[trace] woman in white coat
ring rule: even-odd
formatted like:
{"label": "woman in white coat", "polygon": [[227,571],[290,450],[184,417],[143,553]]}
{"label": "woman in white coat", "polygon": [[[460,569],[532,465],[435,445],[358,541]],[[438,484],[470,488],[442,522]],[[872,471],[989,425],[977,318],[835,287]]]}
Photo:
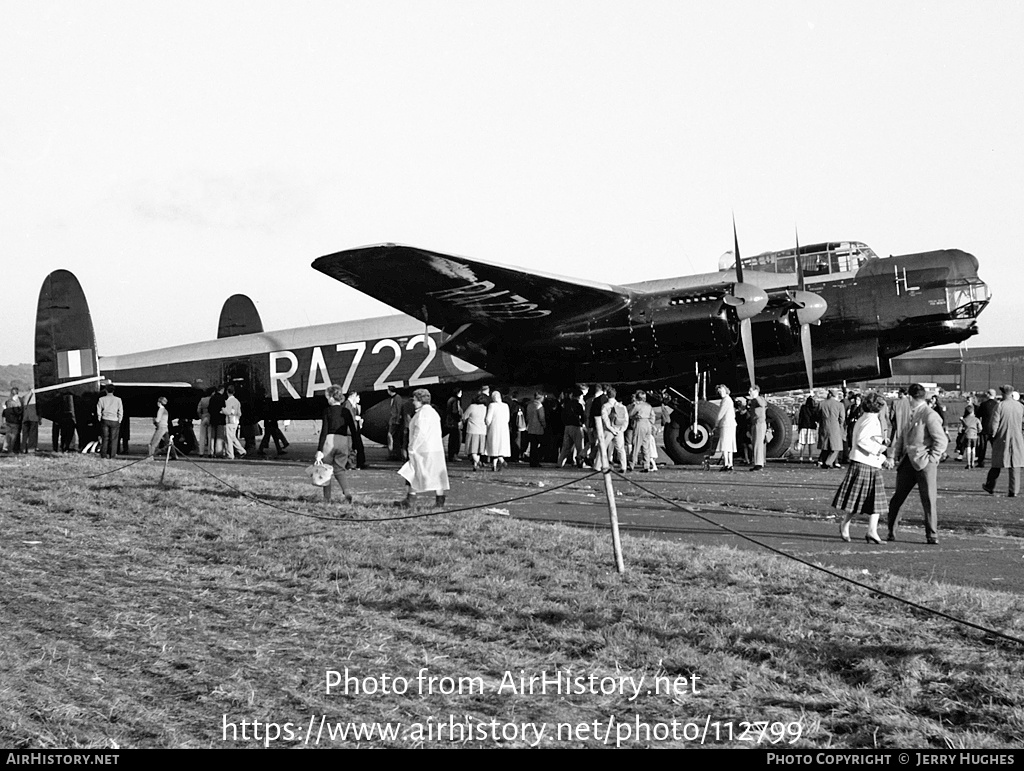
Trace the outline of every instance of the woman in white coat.
{"label": "woman in white coat", "polygon": [[511,443],[509,426],[510,420],[510,413],[509,406],[503,402],[501,395],[498,391],[491,391],[491,402],[487,407],[485,419],[486,429],[485,454],[490,458],[493,465],[493,470],[497,471],[502,466],[507,465],[506,458],[511,456]]}
{"label": "woman in white coat", "polygon": [[157,401],[157,412],[156,416],[153,420],[154,428],[154,433],[150,442],[148,457],[153,458],[161,442],[168,432],[169,424],[169,414],[166,406],[168,402],[166,397],[160,396]]}
{"label": "woman in white coat", "polygon": [[716,422],[716,426],[719,433],[718,450],[722,453],[723,471],[733,471],[733,456],[736,450],[736,416],[734,404],[730,394],[730,389],[724,385],[718,385],[717,390],[721,401]]}
{"label": "woman in white coat", "polygon": [[409,425],[408,460],[398,472],[407,482],[409,489],[403,505],[412,506],[416,494],[432,490],[436,493],[435,504],[439,508],[445,505],[445,493],[450,487],[447,472],[445,451],[442,438],[440,415],[430,404],[431,400],[430,392],[425,389],[418,389],[411,395],[415,411]]}

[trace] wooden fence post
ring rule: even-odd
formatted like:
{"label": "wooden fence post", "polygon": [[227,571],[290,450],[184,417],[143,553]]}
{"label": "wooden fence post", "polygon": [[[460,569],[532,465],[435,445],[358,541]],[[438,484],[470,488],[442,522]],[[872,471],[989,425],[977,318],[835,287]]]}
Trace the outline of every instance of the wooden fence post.
{"label": "wooden fence post", "polygon": [[617,572],[624,573],[624,567],[618,523],[615,493],[611,479],[610,464],[607,455],[604,437],[604,430],[601,417],[597,416],[596,423],[598,446],[598,457],[604,479],[604,484],[609,508],[613,551]]}

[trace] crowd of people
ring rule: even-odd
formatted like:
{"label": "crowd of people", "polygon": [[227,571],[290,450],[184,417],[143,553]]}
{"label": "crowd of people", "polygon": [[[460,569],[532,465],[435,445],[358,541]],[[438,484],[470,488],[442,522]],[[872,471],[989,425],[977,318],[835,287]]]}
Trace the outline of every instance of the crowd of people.
{"label": "crowd of people", "polygon": [[[564,391],[558,398],[539,392],[524,399],[483,386],[467,401],[458,387],[443,406],[432,404],[429,390],[417,388],[408,399],[389,386],[388,452],[391,459],[405,461],[400,472],[408,487],[407,504],[422,492],[434,491],[436,505],[443,505],[449,488],[446,464],[468,458],[474,470],[500,471],[510,463],[600,468],[603,457],[621,471],[658,471],[655,425],[667,422],[666,408],[651,405],[644,390],[635,391],[626,404],[611,385],[597,384]],[[937,465],[950,455],[944,405],[917,383],[900,391],[890,404],[879,394],[830,389],[819,403],[810,395],[796,414],[798,458],[812,460],[822,469],[848,467],[832,504],[844,514],[839,531],[844,542],[851,540],[850,524],[857,515],[867,516],[867,542],[882,543],[877,527],[884,513],[888,527],[885,540],[896,540],[900,510],[910,492],[917,486],[924,510],[927,543],[937,543]],[[993,495],[1003,467],[1008,471],[1008,496],[1020,494],[1020,470],[1024,465],[1024,405],[1011,385],[968,398],[959,421],[954,453],[970,470],[991,463],[982,489]],[[175,444],[206,457],[241,458],[254,449],[255,432],[243,433],[243,407],[229,382],[206,392],[196,408],[200,436],[194,437],[191,419],[171,420],[164,395],[156,399],[148,455],[153,458],[175,433]],[[111,459],[128,448],[129,422],[113,384],[106,383],[101,392],[78,399],[66,394],[58,400],[53,425],[53,451],[73,451],[76,432],[82,452],[94,452]],[[764,470],[767,435],[767,401],[756,385],[734,400],[728,387],[720,384],[716,430],[723,471],[733,471],[737,456],[755,471]],[[366,466],[359,393],[329,386],[315,463],[330,466],[346,500],[352,501],[345,471]],[[3,406],[4,453],[35,452],[39,425],[34,390],[23,396],[15,386]],[[289,443],[275,420],[267,419],[257,455],[264,455],[272,440],[279,456],[286,453]],[[887,498],[882,470],[896,469],[894,494]],[[324,500],[331,500],[331,484],[324,487]]]}
{"label": "crowd of people", "polygon": [[[388,438],[389,459],[405,462],[399,472],[406,480],[409,492],[403,504],[411,506],[419,493],[435,492],[435,506],[444,506],[448,488],[447,464],[469,459],[475,472],[486,468],[497,473],[512,463],[528,462],[534,469],[551,462],[560,467],[601,468],[603,457],[623,471],[657,471],[655,429],[661,408],[651,406],[643,389],[633,393],[629,404],[619,401],[615,387],[603,383],[588,387],[580,386],[560,394],[558,398],[537,391],[531,398],[520,399],[516,391],[506,396],[484,384],[467,402],[462,388],[457,388],[443,407],[432,405],[430,391],[418,388],[407,400],[393,387],[388,388],[389,409]],[[352,432],[352,428],[334,430],[342,422],[325,412],[316,463],[329,463],[330,434]],[[348,498],[345,466],[332,461],[333,475]],[[332,407],[340,396],[328,397]],[[447,445],[443,445],[443,433],[448,433]]]}
{"label": "crowd of people", "polygon": [[3,442],[0,450],[4,453],[29,453],[37,451],[39,420],[36,408],[35,391],[31,389],[26,395],[22,396],[18,387],[11,387],[9,398],[3,402],[2,417],[4,428]]}
{"label": "crowd of people", "polygon": [[633,392],[628,403],[619,400],[615,387],[604,384],[595,384],[589,387],[578,386],[555,396],[539,392],[521,400],[516,390],[505,396],[487,386],[481,387],[464,406],[464,391],[460,388],[449,398],[443,413],[445,430],[448,434],[447,457],[449,462],[461,462],[460,451],[469,459],[475,472],[487,468],[498,472],[512,463],[528,462],[534,468],[547,464],[580,468],[595,466],[603,445],[609,461],[625,474],[631,471],[657,471],[657,451],[653,434],[662,409],[649,404],[644,390]]}
{"label": "crowd of people", "polygon": [[[848,464],[847,473],[834,498],[833,506],[843,512],[841,539],[850,541],[849,524],[858,513],[868,517],[867,542],[882,543],[876,526],[884,513],[887,525],[886,541],[896,541],[901,507],[912,490],[917,486],[925,515],[925,542],[937,545],[937,475],[939,464],[948,458],[950,441],[946,426],[946,408],[936,394],[929,396],[923,385],[915,384],[900,390],[891,404],[874,391],[862,394],[829,390],[824,400],[816,404],[810,396],[798,412],[797,423],[800,458],[816,443],[819,453],[817,465],[825,470]],[[1024,405],[1011,384],[967,397],[958,425],[954,451],[958,460],[965,461],[967,469],[980,468],[990,458],[990,467],[982,489],[992,495],[1003,467],[1008,471],[1008,497],[1016,497],[1020,491],[1020,470],[1024,465]],[[895,492],[887,500],[881,469],[896,469]]]}
{"label": "crowd of people", "polygon": [[[167,397],[161,395],[155,400],[152,414],[153,432],[148,445],[148,455],[152,457],[165,448],[172,435],[177,448],[187,453],[197,452],[204,457],[241,458],[255,450],[255,438],[258,434],[258,424],[252,421],[242,422],[243,408],[233,384],[227,383],[207,391],[197,405],[195,418],[198,422],[199,434],[197,439],[191,417],[170,418]],[[89,392],[76,396],[66,393],[57,397],[52,423],[52,448],[54,452],[70,452],[95,453],[107,459],[129,452],[130,424],[122,399],[116,395],[114,384],[107,382],[96,392]],[[1,449],[3,453],[35,452],[38,448],[39,421],[34,390],[23,396],[14,386],[3,406],[4,429]],[[287,452],[288,443],[275,420],[267,419],[266,434],[256,454],[264,455],[272,439],[280,456]],[[352,398],[358,415],[358,394],[353,393]]]}

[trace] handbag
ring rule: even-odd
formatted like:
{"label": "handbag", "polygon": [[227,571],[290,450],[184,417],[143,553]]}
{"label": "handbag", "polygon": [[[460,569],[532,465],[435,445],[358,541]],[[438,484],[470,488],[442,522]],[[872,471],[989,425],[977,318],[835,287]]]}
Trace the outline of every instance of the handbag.
{"label": "handbag", "polygon": [[319,487],[326,487],[330,485],[332,480],[334,471],[332,466],[321,463],[314,463],[305,469],[306,474],[310,476],[313,484]]}

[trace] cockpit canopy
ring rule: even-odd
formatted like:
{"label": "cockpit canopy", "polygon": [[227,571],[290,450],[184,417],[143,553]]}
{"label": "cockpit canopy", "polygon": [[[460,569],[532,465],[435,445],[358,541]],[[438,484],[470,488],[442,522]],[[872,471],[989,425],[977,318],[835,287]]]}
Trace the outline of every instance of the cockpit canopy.
{"label": "cockpit canopy", "polygon": [[[799,255],[804,274],[806,277],[851,272],[856,272],[865,261],[879,259],[872,249],[862,242],[843,241],[814,244],[799,247]],[[744,269],[769,273],[796,273],[795,254],[796,248],[766,252],[750,257],[741,258]],[[722,255],[719,262],[719,270],[729,270],[735,266],[734,252],[730,251]]]}

